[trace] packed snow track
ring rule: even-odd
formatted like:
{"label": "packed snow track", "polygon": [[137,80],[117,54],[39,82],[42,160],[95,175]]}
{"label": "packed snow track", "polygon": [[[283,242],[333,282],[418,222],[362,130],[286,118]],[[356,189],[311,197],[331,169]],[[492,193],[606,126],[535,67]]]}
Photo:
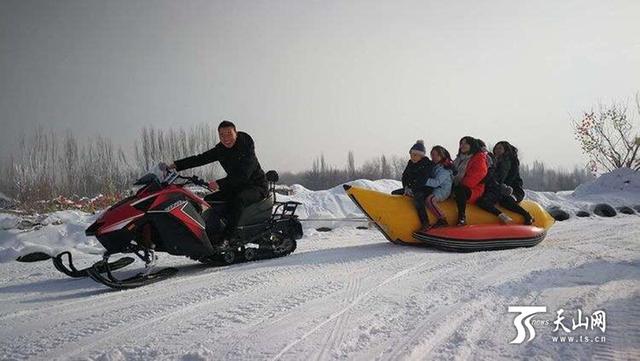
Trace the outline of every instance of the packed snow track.
{"label": "packed snow track", "polygon": [[[164,282],[133,290],[113,291],[88,279],[71,279],[55,271],[50,262],[26,264],[11,261],[0,265],[0,360],[94,359],[99,360],[141,359],[194,360],[246,360],[355,359],[365,360],[434,359],[590,358],[596,356],[615,359],[638,358],[640,348],[640,216],[626,216],[609,219],[597,218],[556,223],[545,241],[533,248],[461,254],[390,244],[376,230],[360,230],[345,226],[326,233],[308,231],[295,253],[284,258],[213,268],[182,258],[163,256],[158,265],[179,267],[178,275]],[[517,345],[508,343],[517,335],[513,322],[515,314],[506,312],[510,305],[545,305],[550,311],[539,318],[553,321],[556,310],[592,312],[601,308],[607,312],[606,343],[553,343],[553,324],[536,326],[537,336],[532,341]],[[89,264],[97,256],[81,253],[76,256],[78,265]],[[595,329],[587,334],[598,336]]]}

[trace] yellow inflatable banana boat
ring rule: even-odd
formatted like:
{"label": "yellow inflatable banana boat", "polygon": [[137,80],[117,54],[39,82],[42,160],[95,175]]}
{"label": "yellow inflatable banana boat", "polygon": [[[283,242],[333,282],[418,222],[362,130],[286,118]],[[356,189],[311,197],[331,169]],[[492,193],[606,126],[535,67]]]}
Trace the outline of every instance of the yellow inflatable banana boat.
{"label": "yellow inflatable banana boat", "polygon": [[[401,195],[393,195],[363,188],[348,185],[344,185],[345,191],[354,202],[385,236],[390,242],[404,244],[426,244],[432,246],[451,250],[464,251],[486,250],[533,246],[544,239],[546,232],[554,223],[554,219],[537,203],[526,199],[519,204],[534,217],[535,223],[531,226],[523,226],[524,219],[520,215],[501,209],[514,220],[515,225],[500,225],[497,217],[471,204],[467,204],[466,217],[468,226],[435,228],[425,234],[415,232],[421,225],[411,198]],[[445,214],[450,225],[454,225],[457,219],[457,210],[454,201],[450,199],[439,204]],[[432,223],[437,218],[429,212],[429,218]]]}

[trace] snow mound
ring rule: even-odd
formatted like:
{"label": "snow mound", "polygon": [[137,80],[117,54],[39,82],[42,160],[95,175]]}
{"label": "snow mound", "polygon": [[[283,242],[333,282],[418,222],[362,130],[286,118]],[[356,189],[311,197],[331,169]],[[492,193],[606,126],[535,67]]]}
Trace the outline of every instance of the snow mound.
{"label": "snow mound", "polygon": [[[287,196],[281,195],[276,196],[279,201],[296,201],[302,203],[297,212],[302,220],[309,219],[302,224],[306,228],[313,228],[321,225],[335,227],[351,222],[355,218],[364,218],[364,215],[351,200],[346,194],[342,185],[337,186],[327,190],[317,191],[310,190],[298,184],[291,186],[292,195]],[[349,185],[371,189],[378,191],[390,193],[391,191],[402,187],[401,182],[394,180],[379,180],[373,181],[361,179],[347,183]],[[345,218],[351,219],[348,222]]]}
{"label": "snow mound", "polygon": [[[34,252],[42,252],[52,255],[71,249],[75,249],[85,253],[94,254],[101,254],[103,250],[96,238],[85,236],[84,231],[98,216],[73,210],[55,212],[44,216],[39,226],[29,230],[22,230],[10,227],[0,229],[0,262],[7,262],[15,259],[19,256]],[[4,226],[11,226],[22,221],[19,217],[17,220],[14,215],[0,214],[0,222]]]}
{"label": "snow mound", "polygon": [[12,229],[17,227],[21,220],[21,219],[18,215],[6,213],[0,213],[0,230],[5,230]]}
{"label": "snow mound", "polygon": [[537,202],[546,209],[555,208],[559,208],[576,213],[584,211],[591,212],[597,204],[605,204],[612,207],[633,207],[640,204],[640,172],[634,171],[628,168],[621,168],[605,174],[590,182],[580,185],[573,191],[551,192],[536,192],[527,190],[526,193],[527,198]]}
{"label": "snow mound", "polygon": [[608,196],[615,199],[626,198],[627,201],[640,202],[640,172],[627,168],[621,168],[602,175],[593,181],[580,185],[576,189],[570,196],[577,199],[591,199],[595,197],[599,198],[604,196]]}
{"label": "snow mound", "polygon": [[526,198],[527,199],[534,201],[540,204],[543,208],[548,209],[556,208],[571,209],[575,210],[580,209],[587,207],[586,202],[584,205],[580,204],[580,205],[575,202],[571,203],[567,201],[567,197],[570,192],[545,192],[537,191],[525,190]]}

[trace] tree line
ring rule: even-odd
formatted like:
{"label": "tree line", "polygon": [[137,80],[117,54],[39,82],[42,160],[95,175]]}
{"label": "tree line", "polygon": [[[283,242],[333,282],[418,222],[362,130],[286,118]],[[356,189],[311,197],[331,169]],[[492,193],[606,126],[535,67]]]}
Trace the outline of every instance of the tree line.
{"label": "tree line", "polygon": [[[114,144],[113,140],[99,136],[94,137],[85,142],[80,142],[72,131],[68,130],[63,134],[40,127],[35,128],[31,133],[20,137],[17,148],[1,165],[0,192],[20,202],[29,202],[52,199],[58,196],[72,197],[93,197],[99,194],[118,195],[130,188],[133,182],[142,175],[142,170],[150,169],[159,162],[168,161],[199,153],[211,148],[217,143],[217,129],[208,124],[201,124],[188,129],[179,128],[159,129],[152,127],[143,128],[134,142],[133,150],[123,148]],[[194,173],[208,180],[220,176],[220,168],[217,163],[194,169]]]}
{"label": "tree line", "polygon": [[[395,155],[390,157],[383,155],[366,161],[360,166],[356,166],[354,152],[348,151],[346,167],[337,167],[327,164],[323,155],[314,159],[310,169],[300,172],[288,172],[280,174],[280,180],[286,184],[300,184],[309,189],[314,190],[328,189],[347,182],[358,179],[390,179],[401,180],[403,172],[408,162],[408,157],[403,158]],[[538,191],[558,191],[575,189],[579,185],[595,178],[586,168],[581,168],[577,166],[570,170],[549,168],[542,161],[535,161],[531,164],[523,164],[520,168],[520,173],[526,189]]]}
{"label": "tree line", "polygon": [[[111,139],[96,136],[83,143],[69,130],[61,134],[40,127],[21,137],[15,152],[1,166],[0,192],[20,202],[29,202],[51,199],[61,195],[69,198],[93,197],[99,194],[118,195],[128,189],[144,170],[150,169],[159,162],[172,160],[199,153],[211,148],[217,143],[217,129],[209,124],[200,124],[187,129],[181,128],[160,129],[153,127],[145,127],[139,133],[132,148],[128,150],[114,144]],[[346,166],[340,167],[328,164],[322,154],[314,159],[309,169],[299,172],[281,172],[280,182],[286,184],[300,184],[309,189],[316,190],[327,189],[355,179],[400,179],[408,160],[406,157],[381,155],[367,160],[357,166],[354,151],[348,151],[346,159]],[[530,165],[524,164],[520,169],[527,189],[551,191],[569,190],[592,178],[588,171],[577,167],[572,170],[548,169],[542,162],[536,161]],[[206,179],[218,178],[225,175],[217,163],[194,169],[192,173]]]}
{"label": "tree line", "polygon": [[[210,149],[217,143],[217,129],[207,122],[187,129],[181,128],[159,129],[151,126],[141,129],[131,149],[123,149],[110,139],[98,136],[90,139],[86,142],[79,142],[70,129],[62,134],[38,126],[30,134],[21,136],[16,151],[0,163],[0,192],[16,200],[24,202],[51,199],[60,195],[67,197],[91,197],[99,194],[117,195],[130,187],[142,170],[149,169],[159,162],[174,160]],[[520,170],[526,189],[542,191],[572,190],[578,185],[592,179],[595,174],[623,167],[640,170],[640,134],[638,130],[640,111],[640,92],[635,95],[635,113],[625,103],[601,104],[594,110],[584,111],[581,117],[572,120],[575,136],[584,154],[590,158],[586,169],[576,167],[570,170],[548,168],[540,161],[522,165]],[[354,152],[348,151],[345,167],[337,167],[327,163],[323,155],[314,159],[309,169],[299,172],[286,172],[281,174],[281,182],[287,184],[300,184],[312,190],[327,189],[355,179],[400,179],[407,162],[405,157],[381,155],[364,161],[360,166],[356,166]],[[206,179],[218,178],[223,174],[218,164],[212,164],[192,170],[194,174]]]}

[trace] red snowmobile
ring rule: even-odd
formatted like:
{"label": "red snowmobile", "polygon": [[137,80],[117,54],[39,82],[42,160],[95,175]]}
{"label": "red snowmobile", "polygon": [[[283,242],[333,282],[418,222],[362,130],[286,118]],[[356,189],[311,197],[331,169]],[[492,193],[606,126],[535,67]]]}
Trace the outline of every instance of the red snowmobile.
{"label": "red snowmobile", "polygon": [[[28,254],[17,259],[22,262],[32,262],[51,259],[58,270],[72,277],[90,277],[94,280],[115,289],[133,288],[163,280],[178,272],[174,267],[155,269],[156,252],[166,252],[173,255],[185,256],[210,265],[226,265],[241,262],[286,256],[296,249],[296,240],[303,236],[302,227],[295,212],[300,202],[276,202],[275,183],[279,180],[276,171],[269,171],[266,175],[269,185],[270,196],[244,209],[229,245],[223,248],[217,247],[224,227],[223,203],[210,204],[189,190],[186,185],[195,185],[208,189],[207,183],[195,176],[185,177],[171,171],[162,181],[156,174],[149,173],[134,183],[141,187],[135,194],[120,201],[109,208],[92,224],[86,229],[86,236],[95,236],[105,249],[103,259],[92,266],[79,270],[73,264],[71,253],[67,251],[54,256],[39,252]],[[133,257],[124,257],[109,263],[110,256],[117,253],[130,253],[145,262],[145,271],[127,279],[117,279],[112,272],[135,262]]]}

